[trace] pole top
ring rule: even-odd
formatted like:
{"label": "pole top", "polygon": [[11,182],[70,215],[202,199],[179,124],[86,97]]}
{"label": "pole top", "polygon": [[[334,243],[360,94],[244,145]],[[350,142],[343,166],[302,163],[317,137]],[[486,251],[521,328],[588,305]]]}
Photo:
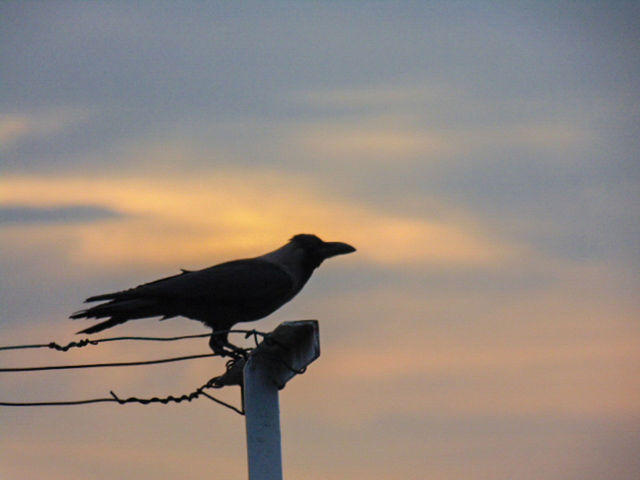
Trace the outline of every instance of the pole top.
{"label": "pole top", "polygon": [[247,360],[243,359],[238,360],[227,372],[217,379],[217,385],[243,385],[244,371],[248,368],[254,368],[258,364],[266,371],[272,381],[282,390],[287,382],[297,374],[303,373],[307,366],[320,356],[319,333],[319,326],[317,320],[284,321],[274,330],[264,337],[263,341],[251,352]]}

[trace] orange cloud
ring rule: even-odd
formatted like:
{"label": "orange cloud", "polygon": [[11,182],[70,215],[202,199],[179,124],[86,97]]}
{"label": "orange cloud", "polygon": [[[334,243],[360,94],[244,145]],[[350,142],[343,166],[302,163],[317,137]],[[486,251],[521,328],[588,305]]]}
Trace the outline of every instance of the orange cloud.
{"label": "orange cloud", "polygon": [[42,177],[12,176],[0,180],[0,202],[6,205],[38,206],[99,205],[124,213],[125,217],[95,223],[5,227],[3,234],[8,241],[19,243],[27,231],[32,239],[41,236],[74,246],[70,253],[76,260],[110,266],[121,264],[196,264],[233,255],[252,255],[278,246],[291,235],[302,232],[313,232],[330,239],[335,238],[351,242],[359,249],[359,258],[384,265],[429,265],[438,264],[488,266],[498,264],[518,253],[517,248],[457,219],[435,220],[413,216],[400,216],[378,211],[371,206],[321,193],[304,178],[271,173],[231,170],[214,175],[166,179],[130,177],[126,178]]}

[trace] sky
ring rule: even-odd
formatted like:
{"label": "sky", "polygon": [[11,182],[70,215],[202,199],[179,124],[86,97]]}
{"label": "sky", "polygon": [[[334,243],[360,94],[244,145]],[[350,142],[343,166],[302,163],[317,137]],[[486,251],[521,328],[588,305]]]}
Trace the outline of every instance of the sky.
{"label": "sky", "polygon": [[[640,479],[640,256],[638,251],[640,192],[639,139],[640,7],[637,2],[330,1],[148,2],[0,1],[0,345],[72,341],[87,321],[67,319],[88,296],[133,286],[159,277],[271,251],[299,232],[354,244],[358,253],[325,261],[297,298],[262,321],[239,326],[269,331],[285,320],[319,319],[322,356],[280,393],[285,478],[332,479]],[[178,405],[94,405],[0,409],[0,477],[10,479],[247,478],[244,418],[205,399]],[[225,369],[221,358],[159,366],[0,375],[1,402],[73,400],[118,395],[150,397],[188,393]],[[158,345],[116,342],[65,353],[37,350],[1,352],[4,367],[138,360],[207,352],[206,338]],[[207,332],[200,323],[179,318],[164,322],[148,319],[127,323],[104,334],[167,336]],[[230,387],[215,393],[238,406],[240,390]]]}

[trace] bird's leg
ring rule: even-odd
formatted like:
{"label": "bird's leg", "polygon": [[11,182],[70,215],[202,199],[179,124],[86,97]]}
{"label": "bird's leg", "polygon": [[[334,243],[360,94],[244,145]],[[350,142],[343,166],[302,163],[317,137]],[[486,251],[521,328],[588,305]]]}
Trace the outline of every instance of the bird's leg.
{"label": "bird's leg", "polygon": [[230,343],[228,340],[228,332],[216,332],[214,331],[210,337],[209,345],[214,353],[224,357],[227,356],[231,357],[235,359],[242,358],[246,358],[247,354],[246,350]]}

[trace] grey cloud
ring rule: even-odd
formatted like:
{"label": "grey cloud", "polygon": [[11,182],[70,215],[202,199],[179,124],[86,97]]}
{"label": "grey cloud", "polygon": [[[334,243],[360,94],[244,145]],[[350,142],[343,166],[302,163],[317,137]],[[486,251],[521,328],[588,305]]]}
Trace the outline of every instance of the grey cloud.
{"label": "grey cloud", "polygon": [[54,207],[7,206],[0,206],[0,224],[51,223],[89,222],[121,217],[123,213],[104,207],[88,205],[72,205],[74,206]]}
{"label": "grey cloud", "polygon": [[[575,49],[561,22],[551,26],[522,22],[518,12],[472,4],[453,8],[409,6],[399,9],[391,3],[363,9],[357,4],[344,4],[338,11],[330,5],[279,2],[274,8],[264,8],[262,3],[245,2],[243,7],[195,4],[198,8],[163,4],[163,8],[114,4],[43,3],[6,7],[3,38],[2,64],[6,66],[4,85],[9,103],[78,102],[128,110],[127,121],[138,116],[137,129],[145,122],[157,122],[162,115],[191,115],[195,110],[217,115],[296,115],[277,102],[278,95],[302,84],[308,87],[350,87],[424,75],[496,98],[507,95],[536,96],[551,91],[548,84],[563,76],[562,91],[575,87],[574,81],[587,86],[590,79],[571,62],[558,62]],[[605,55],[587,65],[591,73],[598,72]],[[600,36],[610,36],[618,25],[611,25]]]}

